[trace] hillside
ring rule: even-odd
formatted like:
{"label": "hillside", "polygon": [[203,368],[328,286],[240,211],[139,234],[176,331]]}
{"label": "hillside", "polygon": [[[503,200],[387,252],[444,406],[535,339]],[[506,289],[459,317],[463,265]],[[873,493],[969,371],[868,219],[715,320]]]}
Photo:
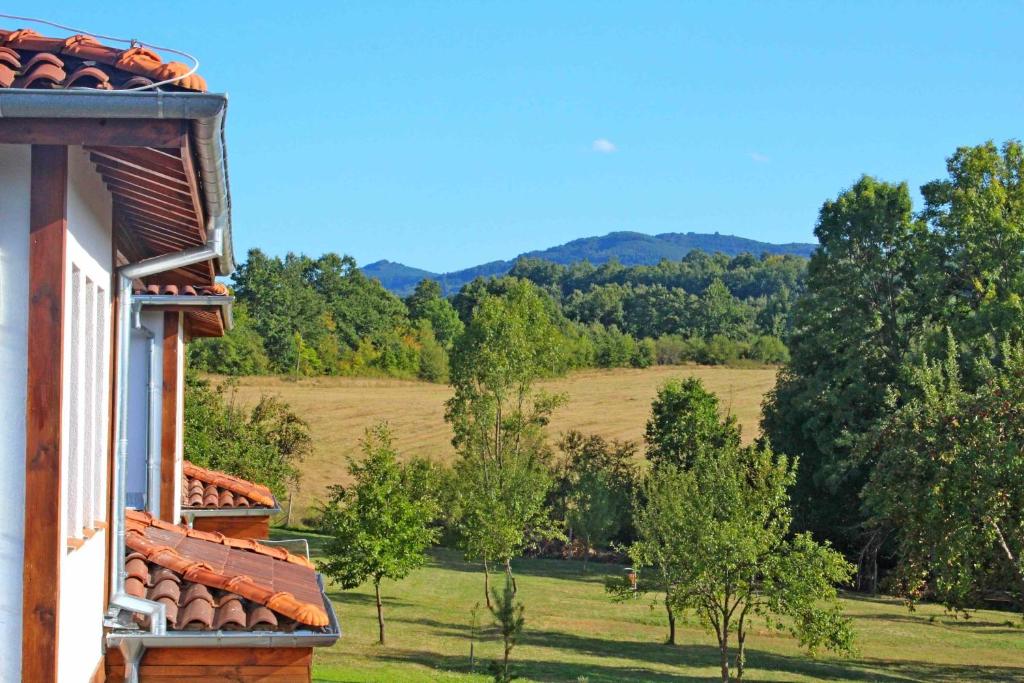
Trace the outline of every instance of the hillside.
{"label": "hillside", "polygon": [[[664,259],[675,260],[682,258],[693,249],[733,256],[743,253],[758,255],[764,253],[809,256],[817,245],[805,243],[774,244],[730,235],[691,233],[666,233],[654,235],[623,231],[600,236],[583,238],[550,248],[523,253],[517,257],[538,258],[565,265],[586,260],[596,265],[614,259],[626,265],[653,265]],[[506,274],[516,262],[515,258],[505,261],[495,261],[450,273],[436,273],[385,260],[366,265],[362,269],[366,275],[379,279],[386,288],[402,296],[407,295],[420,280],[428,277],[439,281],[446,295],[454,294],[466,283],[479,276],[485,277]]]}

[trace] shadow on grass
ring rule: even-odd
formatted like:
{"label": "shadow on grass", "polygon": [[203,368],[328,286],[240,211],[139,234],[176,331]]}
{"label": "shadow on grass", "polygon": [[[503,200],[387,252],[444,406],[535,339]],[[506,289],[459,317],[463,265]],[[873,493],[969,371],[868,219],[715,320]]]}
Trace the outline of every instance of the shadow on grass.
{"label": "shadow on grass", "polygon": [[[655,683],[670,681],[701,681],[718,680],[718,676],[695,676],[656,670],[648,664],[657,664],[666,667],[718,668],[720,655],[715,647],[704,645],[671,646],[659,643],[614,640],[550,631],[527,631],[520,640],[520,645],[564,651],[598,659],[591,663],[566,662],[558,660],[515,660],[516,675],[537,680],[574,681],[585,676],[591,681],[648,681]],[[882,682],[913,681],[947,683],[958,681],[1024,681],[1024,668],[948,665],[876,659],[819,660],[804,656],[789,656],[752,649],[748,650],[747,667],[749,678],[756,679],[760,671],[803,676],[820,680],[878,681]],[[446,671],[470,673],[467,658],[405,649],[381,650],[377,656],[384,661],[411,663]],[[465,625],[428,619],[398,619],[394,620],[426,627],[436,636],[468,637],[469,628]],[[478,639],[493,640],[497,634],[485,628]],[[608,664],[599,663],[602,658],[609,659]],[[609,660],[629,660],[614,663]]]}
{"label": "shadow on grass", "polygon": [[[374,595],[341,590],[328,590],[326,593],[332,602],[338,603],[344,605],[376,605],[376,599]],[[386,612],[389,608],[396,607],[405,607],[412,606],[413,603],[403,600],[383,595],[382,602]]]}
{"label": "shadow on grass", "polygon": [[[617,564],[592,562],[587,564],[587,571],[583,571],[583,561],[570,561],[558,559],[526,558],[517,558],[512,561],[513,574],[517,577],[534,576],[549,579],[563,579],[578,582],[604,583],[606,576],[622,576],[624,572],[623,566]],[[466,561],[460,551],[444,548],[434,548],[429,552],[431,565],[443,570],[483,574],[483,563]],[[501,577],[503,570],[502,565],[492,566],[492,577]]]}

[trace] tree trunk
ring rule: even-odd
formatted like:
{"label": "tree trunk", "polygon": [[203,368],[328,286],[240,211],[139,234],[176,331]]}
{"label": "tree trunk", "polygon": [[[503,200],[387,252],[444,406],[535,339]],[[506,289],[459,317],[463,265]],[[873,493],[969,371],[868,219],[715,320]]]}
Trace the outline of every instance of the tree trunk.
{"label": "tree trunk", "polygon": [[584,542],[583,570],[585,572],[587,571],[589,555],[590,551],[590,546],[589,539]]}
{"label": "tree trunk", "polygon": [[666,594],[664,603],[666,608],[669,625],[669,634],[667,643],[671,645],[676,645],[676,625],[674,613],[671,606],[668,594]]}
{"label": "tree trunk", "polygon": [[380,588],[380,578],[376,578],[375,581],[376,603],[379,629],[379,644],[383,646],[385,643],[385,624],[383,616],[381,595]]}
{"label": "tree trunk", "polygon": [[738,650],[736,662],[736,675],[735,680],[738,682],[742,682],[745,665],[745,639],[746,635],[742,617],[738,628]]}
{"label": "tree trunk", "polygon": [[489,580],[489,568],[488,561],[485,559],[483,563],[484,565],[485,583],[484,587],[485,591],[485,599],[487,608],[490,609],[492,608],[491,597],[490,585]]}
{"label": "tree trunk", "polygon": [[290,528],[292,523],[292,505],[294,494],[294,492],[290,490],[289,493],[288,503],[286,515],[285,526]]}
{"label": "tree trunk", "polygon": [[512,572],[511,563],[511,558],[506,558],[504,562],[506,576],[510,581],[512,586],[512,590],[513,596],[517,595],[518,590],[516,580]]}
{"label": "tree trunk", "polygon": [[721,674],[723,683],[729,683],[730,679],[730,675],[728,655],[728,628],[727,626],[723,628],[719,637],[720,651]]}

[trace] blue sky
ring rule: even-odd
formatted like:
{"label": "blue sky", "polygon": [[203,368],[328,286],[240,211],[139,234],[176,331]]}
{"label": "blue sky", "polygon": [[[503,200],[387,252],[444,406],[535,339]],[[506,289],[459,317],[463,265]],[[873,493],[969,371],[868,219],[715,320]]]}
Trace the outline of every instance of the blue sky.
{"label": "blue sky", "polygon": [[460,268],[585,236],[625,229],[644,232],[717,231],[775,242],[810,241],[818,207],[864,173],[918,185],[944,174],[944,159],[959,145],[1021,137],[1024,124],[1024,3],[722,3],[344,2],[110,2],[102,4],[53,0],[7,8],[102,33],[186,50],[198,56],[211,89],[229,93],[229,151],[237,251],[257,245],[270,253],[335,251],[353,254],[362,264],[384,258],[438,271]]}

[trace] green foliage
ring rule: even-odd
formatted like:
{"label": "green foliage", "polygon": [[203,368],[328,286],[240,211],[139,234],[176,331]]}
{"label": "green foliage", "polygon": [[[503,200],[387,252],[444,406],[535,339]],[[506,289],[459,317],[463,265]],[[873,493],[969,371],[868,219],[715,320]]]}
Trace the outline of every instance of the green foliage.
{"label": "green foliage", "polygon": [[287,404],[274,397],[263,396],[251,412],[237,406],[230,399],[231,384],[212,385],[191,372],[186,372],[184,423],[184,457],[197,465],[226,472],[268,486],[279,499],[283,498],[287,489],[298,482],[297,463],[311,451],[311,440],[307,424],[291,411]]}
{"label": "green foliage", "polygon": [[509,666],[511,652],[520,639],[525,625],[524,604],[516,599],[516,591],[511,577],[507,577],[502,591],[493,590],[492,594],[493,600],[490,610],[503,642],[503,658],[501,662],[493,662],[492,671],[496,683],[509,683],[512,679]]}
{"label": "green foliage", "polygon": [[420,323],[418,334],[419,352],[419,371],[418,376],[422,379],[430,382],[441,383],[447,382],[449,377],[449,358],[445,349],[435,336],[429,320],[423,319]]}
{"label": "green foliage", "polygon": [[645,440],[647,444],[647,458],[654,466],[669,464],[684,468],[691,467],[697,462],[720,450],[738,447],[740,440],[740,432],[735,416],[728,415],[721,417],[718,397],[705,389],[699,379],[691,377],[681,380],[670,380],[660,388],[652,405],[652,412],[645,429]]}
{"label": "green foliage", "polygon": [[189,366],[209,372],[233,376],[259,375],[269,373],[271,366],[270,360],[263,347],[263,340],[253,327],[246,306],[241,303],[235,303],[233,311],[234,327],[225,333],[224,337],[195,339],[186,346]]}
{"label": "green foliage", "polygon": [[613,539],[631,540],[632,528],[630,508],[637,487],[638,475],[635,461],[636,447],[632,442],[607,441],[598,435],[588,435],[572,430],[564,435],[558,445],[563,457],[557,470],[556,481],[550,500],[556,514],[565,520],[573,535],[583,540],[588,556],[590,548],[603,546]]}
{"label": "green foliage", "polygon": [[886,388],[897,379],[901,362],[921,324],[913,309],[919,304],[915,291],[915,255],[912,248],[918,239],[912,219],[910,194],[906,184],[889,184],[864,176],[850,189],[823,205],[815,232],[821,244],[808,265],[807,292],[796,304],[789,344],[791,358],[764,405],[763,431],[780,450],[800,458],[801,468],[795,492],[797,527],[830,539],[851,554],[861,550],[861,525],[864,519],[857,497],[867,477],[867,468],[853,456],[850,436],[865,432],[884,413]]}
{"label": "green foliage", "polygon": [[[949,333],[956,344],[957,383],[970,395],[1007,371],[1005,344],[1022,341],[1024,273],[1024,148],[1013,140],[998,148],[992,143],[960,148],[947,161],[948,177],[922,186],[925,208],[914,218],[908,187],[865,178],[822,208],[816,233],[821,244],[808,266],[807,294],[797,302],[788,343],[792,357],[766,402],[763,429],[775,445],[800,458],[802,465],[795,492],[797,527],[834,540],[843,549],[862,558],[861,586],[872,590],[882,538],[896,539],[897,578],[908,593],[924,589],[902,570],[913,564],[930,589],[957,606],[969,598],[964,588],[952,589],[939,552],[927,563],[907,543],[905,514],[879,514],[880,489],[891,486],[895,497],[904,490],[904,474],[894,463],[892,451],[910,456],[920,434],[932,432],[928,412],[940,409],[920,402],[920,376],[925,357],[943,357]],[[971,558],[970,580],[956,585],[1013,584],[995,561]],[[903,423],[910,433],[878,440],[877,436],[911,400],[921,423]],[[986,528],[986,521],[961,516],[966,510],[960,507],[949,519],[966,527]],[[874,451],[858,445],[865,434],[874,435]],[[973,438],[966,430],[945,444],[952,450],[957,441]],[[860,506],[861,493],[869,494],[872,505]],[[923,496],[923,505],[935,501],[931,494]]]}
{"label": "green foliage", "polygon": [[643,503],[638,507],[635,521],[639,539],[629,550],[636,566],[646,567],[662,578],[673,610],[692,611],[718,639],[723,682],[731,680],[730,637],[736,636],[735,681],[743,677],[746,639],[753,617],[762,617],[769,628],[788,630],[813,652],[820,647],[849,653],[853,644],[849,621],[842,616],[834,584],[848,581],[852,569],[838,553],[813,541],[808,534],[789,535],[790,517],[787,489],[795,479],[794,466],[783,456],[774,454],[766,445],[742,448],[730,444],[695,462],[690,469],[680,469],[671,463],[655,467],[644,488]]}
{"label": "green foliage", "polygon": [[451,350],[455,341],[462,333],[464,329],[464,325],[455,308],[449,301],[441,296],[440,286],[434,280],[422,280],[414,292],[406,301],[411,320],[415,323],[419,321],[428,321],[440,345],[447,351]]}
{"label": "green foliage", "polygon": [[544,503],[551,484],[548,462],[551,453],[543,433],[552,412],[563,400],[532,389],[535,379],[551,373],[559,361],[558,330],[541,295],[526,281],[509,282],[504,294],[484,294],[474,308],[473,317],[455,347],[450,378],[455,394],[447,403],[446,419],[454,430],[453,444],[460,455],[455,465],[457,497],[452,513],[462,546],[469,557],[504,561],[508,569],[510,560],[538,535],[552,534],[551,523]]}
{"label": "green foliage", "polygon": [[898,552],[898,564],[892,583],[911,603],[927,593],[951,609],[967,609],[989,599],[1009,602],[1024,610],[1024,378],[1024,348],[1006,345],[1001,349],[1005,367],[999,372],[985,371],[989,376],[975,392],[966,389],[957,346],[950,337],[945,360],[933,362],[926,358],[911,372],[909,398],[898,408],[895,396],[889,397],[894,409],[859,445],[863,460],[876,463],[865,491],[865,502],[875,524],[894,530]]}
{"label": "green foliage", "polygon": [[381,645],[385,642],[383,616],[379,591],[381,579],[400,580],[425,563],[425,550],[436,540],[437,532],[431,525],[438,512],[435,500],[425,491],[423,466],[406,467],[398,463],[390,432],[385,423],[367,431],[361,463],[350,459],[349,471],[355,483],[349,486],[334,485],[322,510],[322,529],[332,537],[325,549],[325,558],[320,564],[321,570],[347,590],[372,579],[376,587]]}

